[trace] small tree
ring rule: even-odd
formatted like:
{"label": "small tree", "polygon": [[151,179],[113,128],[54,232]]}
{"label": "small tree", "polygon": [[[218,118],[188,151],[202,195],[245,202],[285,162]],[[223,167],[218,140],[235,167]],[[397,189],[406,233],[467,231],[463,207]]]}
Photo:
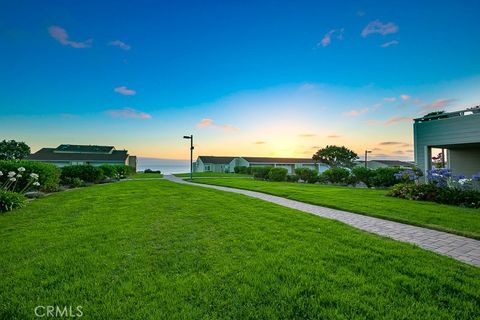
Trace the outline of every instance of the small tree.
{"label": "small tree", "polygon": [[26,143],[22,142],[18,142],[14,140],[6,141],[8,140],[4,140],[0,142],[0,160],[21,160],[27,158],[30,154],[30,147]]}
{"label": "small tree", "polygon": [[342,167],[351,168],[355,165],[354,161],[358,159],[358,155],[353,151],[343,146],[339,147],[340,146],[328,145],[326,147],[317,151],[312,157],[313,160],[325,163],[332,167]]}

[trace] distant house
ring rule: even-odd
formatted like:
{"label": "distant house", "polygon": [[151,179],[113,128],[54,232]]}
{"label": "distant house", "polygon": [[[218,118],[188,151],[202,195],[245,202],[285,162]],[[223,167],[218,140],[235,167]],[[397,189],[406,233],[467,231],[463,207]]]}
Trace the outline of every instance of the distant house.
{"label": "distant house", "polygon": [[415,162],[420,169],[424,172],[432,168],[432,148],[439,148],[446,157],[444,158],[445,164],[451,170],[453,175],[463,175],[470,176],[480,171],[480,106],[473,108],[452,112],[436,112],[415,120],[413,127],[414,131],[414,142]]}
{"label": "distant house", "polygon": [[77,145],[63,144],[55,148],[43,148],[28,157],[28,160],[45,162],[54,164],[59,167],[70,165],[79,165],[88,164],[96,166],[104,164],[112,164],[110,165],[121,164],[128,165],[136,169],[137,165],[137,157],[129,155],[127,150],[117,150],[112,146],[84,145]]}
{"label": "distant house", "polygon": [[[399,167],[405,169],[409,168],[413,168],[415,166],[414,163],[404,161],[396,160],[371,160],[367,161],[367,167],[371,169],[385,168],[388,167]],[[356,166],[365,166],[365,161],[356,161]]]}
{"label": "distant house", "polygon": [[226,156],[199,156],[194,166],[194,172],[234,172],[235,162],[236,157]]}
{"label": "distant house", "polygon": [[239,157],[225,156],[221,157],[211,156],[199,156],[195,164],[194,168],[196,172],[234,172],[235,166],[244,166],[248,167],[263,166],[281,167],[287,169],[289,174],[294,173],[295,169],[301,167],[305,167],[323,172],[329,167],[322,163],[317,163],[313,160],[309,158],[284,158],[262,157]]}

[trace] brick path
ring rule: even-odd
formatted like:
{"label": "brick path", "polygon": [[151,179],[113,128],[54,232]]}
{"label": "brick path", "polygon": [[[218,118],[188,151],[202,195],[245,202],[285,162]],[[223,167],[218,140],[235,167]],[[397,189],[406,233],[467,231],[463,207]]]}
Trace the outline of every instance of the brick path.
{"label": "brick path", "polygon": [[175,182],[241,194],[302,211],[326,218],[333,219],[343,222],[358,229],[384,236],[397,240],[414,244],[422,248],[480,267],[480,241],[448,233],[405,224],[348,212],[305,203],[259,192],[219,186],[192,183],[171,175],[166,175],[165,179]]}

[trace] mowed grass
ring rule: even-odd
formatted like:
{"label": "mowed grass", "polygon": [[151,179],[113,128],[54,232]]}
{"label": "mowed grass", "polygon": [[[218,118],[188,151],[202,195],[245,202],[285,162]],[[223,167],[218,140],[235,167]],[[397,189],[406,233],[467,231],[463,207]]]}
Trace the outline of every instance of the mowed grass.
{"label": "mowed grass", "polygon": [[360,231],[343,224],[240,195],[160,180],[134,180],[73,190],[55,194],[29,203],[28,207],[0,216],[0,319],[35,319],[33,309],[38,305],[75,306],[82,305],[85,319],[296,319],[314,318],[321,319],[474,319],[480,317],[480,269],[406,244]]}
{"label": "mowed grass", "polygon": [[198,179],[194,182],[239,188],[262,192],[304,202],[367,215],[425,227],[457,234],[473,238],[480,239],[480,209],[475,209],[444,205],[431,202],[406,200],[387,196],[387,190],[364,189],[324,185],[311,185],[307,184],[237,179]]}
{"label": "mowed grass", "polygon": [[[198,173],[193,173],[193,177],[233,177],[240,178],[238,177],[247,178],[252,178],[252,176],[250,175],[244,174],[228,173],[208,172],[196,172]],[[180,177],[190,177],[190,173],[177,173],[173,175],[175,176]]]}
{"label": "mowed grass", "polygon": [[163,174],[155,173],[151,173],[137,172],[129,177],[129,178],[134,179],[144,179],[159,178],[163,178]]}

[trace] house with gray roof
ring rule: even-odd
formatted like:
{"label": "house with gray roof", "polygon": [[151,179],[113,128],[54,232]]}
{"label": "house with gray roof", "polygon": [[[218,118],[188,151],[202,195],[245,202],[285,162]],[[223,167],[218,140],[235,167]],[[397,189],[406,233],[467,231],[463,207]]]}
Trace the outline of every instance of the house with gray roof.
{"label": "house with gray roof", "polygon": [[128,165],[136,169],[137,165],[137,160],[136,156],[129,155],[127,150],[116,150],[114,146],[84,145],[78,145],[62,144],[55,148],[43,148],[29,156],[28,160],[45,162],[53,164],[59,167],[70,165],[79,165],[88,164],[96,166],[104,164],[109,164],[113,165],[120,164]]}
{"label": "house with gray roof", "polygon": [[[404,169],[412,168],[415,167],[415,164],[411,162],[404,161],[398,160],[380,160],[375,159],[371,160],[367,160],[367,167],[371,169],[385,168],[392,167],[398,167]],[[359,161],[355,161],[356,166],[365,166],[365,161],[363,160],[357,160]]]}
{"label": "house with gray roof", "polygon": [[476,173],[480,172],[480,106],[453,112],[436,112],[414,120],[414,152],[416,165],[424,172],[432,168],[432,149],[439,149],[444,156],[444,165],[451,170],[453,175],[463,175],[470,176]]}

